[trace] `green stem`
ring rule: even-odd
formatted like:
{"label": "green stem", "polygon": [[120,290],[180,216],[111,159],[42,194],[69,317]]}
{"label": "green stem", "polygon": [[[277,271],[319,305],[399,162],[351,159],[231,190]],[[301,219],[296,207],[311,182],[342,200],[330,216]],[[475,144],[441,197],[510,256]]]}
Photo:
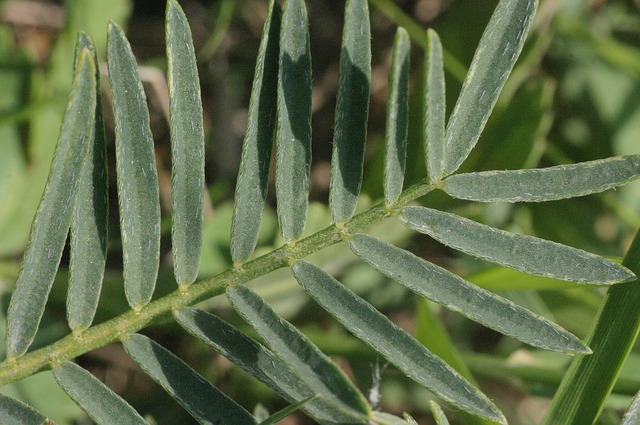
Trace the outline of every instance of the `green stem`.
{"label": "green stem", "polygon": [[[105,322],[91,327],[80,333],[71,334],[52,344],[17,358],[10,358],[0,364],[0,385],[16,381],[65,361],[70,360],[92,350],[118,340],[125,339],[127,335],[136,332],[152,323],[170,315],[172,310],[222,294],[228,286],[244,284],[281,267],[285,267],[297,260],[342,241],[349,234],[361,231],[389,216],[393,211],[378,204],[339,226],[333,224],[318,232],[293,244],[284,246],[234,269],[230,269],[214,277],[177,290],[148,304],[138,312],[130,311]],[[435,186],[423,182],[410,187],[403,192],[393,208],[401,207],[433,190]]]}

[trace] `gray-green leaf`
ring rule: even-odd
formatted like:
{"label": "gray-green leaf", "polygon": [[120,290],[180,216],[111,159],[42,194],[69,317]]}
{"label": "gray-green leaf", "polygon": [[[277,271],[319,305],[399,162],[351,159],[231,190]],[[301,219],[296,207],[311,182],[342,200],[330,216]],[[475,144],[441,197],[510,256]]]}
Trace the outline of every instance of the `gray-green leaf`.
{"label": "gray-green leaf", "polygon": [[202,240],[203,206],[204,200],[204,140],[203,117],[199,80],[195,55],[190,28],[183,12],[176,0],[168,0],[166,12],[166,46],[168,62],[168,87],[170,106],[170,124],[172,155],[172,246],[175,278],[178,284],[186,287],[196,279],[200,263]]}
{"label": "gray-green leaf", "polygon": [[223,393],[168,350],[147,337],[139,334],[133,334],[123,342],[124,349],[142,369],[150,377],[160,385],[201,424],[213,425],[224,424],[253,425],[257,424],[253,416]]}
{"label": "gray-green leaf", "polygon": [[276,120],[279,48],[278,46],[281,22],[281,9],[278,1],[270,0],[269,9],[264,26],[256,64],[248,115],[248,119],[235,193],[235,201],[231,232],[231,254],[233,262],[238,263],[246,261],[254,251],[258,236],[262,214],[267,193],[267,187]]}
{"label": "gray-green leaf", "polygon": [[456,171],[476,144],[503,87],[519,55],[537,8],[538,0],[501,0],[483,34],[464,82],[462,89],[447,126],[445,140],[445,151],[444,174],[449,175]]}
{"label": "gray-green leaf", "polygon": [[483,259],[527,273],[580,283],[611,284],[635,279],[635,275],[625,267],[613,261],[572,247],[530,236],[515,234],[491,227],[453,214],[422,207],[405,207],[399,219],[409,227],[419,232],[427,234],[446,245]]}
{"label": "gray-green leaf", "polygon": [[258,333],[275,353],[279,356],[318,394],[329,403],[343,411],[344,415],[349,418],[347,423],[367,423],[369,408],[364,398],[357,388],[352,384],[340,369],[305,336],[289,323],[283,319],[263,300],[256,294],[244,286],[227,288],[227,296],[235,309]]}
{"label": "gray-green leaf", "polygon": [[349,243],[354,253],[381,272],[419,294],[488,327],[537,347],[567,353],[589,353],[590,351],[579,339],[557,325],[505,299],[465,281],[457,275],[417,257],[409,252],[367,235],[356,234]]}
{"label": "gray-green leaf", "polygon": [[442,47],[438,34],[430,28],[427,32],[428,49],[425,58],[425,109],[424,132],[426,165],[430,181],[437,182],[444,176],[445,158],[445,120],[446,104],[444,71]]}
{"label": "gray-green leaf", "polygon": [[335,119],[329,200],[333,221],[337,223],[349,220],[354,213],[361,187],[365,144],[368,119],[371,72],[371,48],[368,4],[367,0],[347,0],[340,61],[340,72]]}
{"label": "gray-green leaf", "polygon": [[28,405],[22,402],[9,397],[3,394],[0,394],[0,423],[4,425],[41,425],[46,421],[46,417]]}
{"label": "gray-green leaf", "polygon": [[640,392],[638,392],[632,401],[630,406],[625,413],[622,421],[620,425],[640,425]]}
{"label": "gray-green leaf", "polygon": [[[295,277],[310,295],[326,310],[356,336],[368,344],[408,376],[452,404],[468,412],[502,423],[506,423],[505,418],[490,400],[443,361],[432,353],[407,333],[398,327],[373,307],[319,268],[302,260],[292,266]],[[400,264],[397,269],[403,269]]]}
{"label": "gray-green leaf", "polygon": [[[67,301],[67,316],[69,327],[74,331],[86,329],[91,325],[98,305],[104,273],[107,253],[108,197],[107,187],[108,183],[105,137],[102,110],[101,90],[96,90],[95,120],[93,138],[88,142],[87,150],[78,185],[71,225],[70,274]],[[98,63],[93,43],[87,34],[80,32],[76,48],[76,66],[82,51],[86,48],[91,54],[95,63]],[[96,88],[100,87],[100,70],[96,68],[95,79]]]}
{"label": "gray-green leaf", "polygon": [[155,162],[153,138],[151,133],[146,98],[131,48],[121,28],[111,21],[108,30],[108,65],[115,120],[117,175],[122,241],[125,294],[129,305],[135,309],[141,308],[150,301],[155,287],[159,264],[160,234],[160,214],[158,180]]}
{"label": "gray-green leaf", "polygon": [[408,131],[408,121],[409,113],[408,108],[409,90],[410,42],[408,32],[401,27],[396,31],[392,56],[392,61],[388,84],[389,90],[387,101],[387,108],[385,138],[384,192],[386,204],[391,205],[398,199],[403,187],[406,159],[406,146]]}
{"label": "gray-green leaf", "polygon": [[125,401],[90,373],[74,363],[66,362],[53,368],[54,377],[62,389],[97,423],[101,425],[147,425],[142,417]]}
{"label": "gray-green leaf", "polygon": [[62,254],[74,210],[73,206],[81,170],[86,154],[88,145],[93,141],[93,136],[96,105],[96,67],[91,53],[85,48],[80,54],[69,102],[66,110],[51,166],[48,180],[32,226],[29,242],[8,310],[6,342],[7,358],[17,357],[25,353],[35,337],[55,276]]}
{"label": "gray-green leaf", "polygon": [[297,240],[304,230],[308,205],[308,182],[311,159],[311,59],[309,43],[308,21],[304,0],[287,0],[284,7],[280,40],[280,48],[277,113],[278,115],[277,142],[276,190],[278,217],[283,237],[287,242]]}
{"label": "gray-green leaf", "polygon": [[447,178],[443,189],[453,197],[483,202],[541,202],[576,197],[604,191],[624,184],[640,176],[640,155],[621,156],[569,165],[563,165],[537,169],[490,171],[454,175]]}
{"label": "gray-green leaf", "polygon": [[[290,402],[297,402],[314,396],[318,393],[297,373],[292,370],[283,360],[261,344],[248,337],[226,322],[210,313],[187,307],[174,313],[175,318],[184,329],[226,357],[235,364],[251,375],[276,391]],[[323,398],[317,398],[304,405],[303,409],[312,417],[324,424],[339,424],[353,419],[344,414],[339,407],[331,404]]]}

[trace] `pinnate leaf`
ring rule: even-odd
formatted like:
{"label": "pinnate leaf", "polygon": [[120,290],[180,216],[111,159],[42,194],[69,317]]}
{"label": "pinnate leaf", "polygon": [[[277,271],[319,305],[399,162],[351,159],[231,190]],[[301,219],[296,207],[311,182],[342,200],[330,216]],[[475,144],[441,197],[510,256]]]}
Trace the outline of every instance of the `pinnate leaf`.
{"label": "pinnate leaf", "polygon": [[[438,357],[434,355],[421,344],[379,312],[372,306],[345,287],[325,272],[308,262],[301,260],[292,266],[295,277],[313,299],[357,337],[368,344],[408,376],[452,404],[468,412],[502,423],[506,423],[501,413],[484,395]],[[402,264],[397,267],[402,270]]]}
{"label": "pinnate leaf", "polygon": [[140,366],[144,372],[160,385],[201,424],[213,425],[222,424],[236,424],[240,425],[251,424],[257,424],[252,415],[215,387],[168,350],[147,337],[139,334],[133,334],[122,343],[127,352]]}
{"label": "pinnate leaf", "polygon": [[625,267],[605,258],[572,247],[530,236],[515,234],[491,227],[453,214],[422,207],[404,207],[399,219],[409,227],[421,233],[427,234],[444,244],[472,255],[498,264],[531,274],[581,283],[610,284],[634,279],[635,275]]}
{"label": "pinnate leaf", "polygon": [[131,48],[122,29],[117,24],[110,22],[108,30],[108,65],[114,112],[115,128],[118,194],[122,240],[125,295],[130,306],[137,309],[147,304],[152,297],[158,272],[160,241],[160,214],[158,181],[155,160],[153,139],[150,128],[146,98]]}
{"label": "pinnate leaf", "polygon": [[99,425],[147,425],[142,417],[125,401],[90,373],[74,363],[66,362],[53,368],[54,377],[62,389]]}
{"label": "pinnate leaf", "polygon": [[640,155],[621,156],[569,165],[562,165],[538,169],[487,171],[454,175],[447,178],[444,187],[445,192],[456,198],[485,202],[541,202],[576,197],[604,191],[624,184],[640,176]]}
{"label": "pinnate leaf", "polygon": [[172,242],[174,270],[177,283],[182,286],[190,285],[197,277],[201,257],[204,190],[204,137],[202,105],[199,80],[195,55],[190,28],[183,12],[176,0],[168,0],[166,12],[166,46],[168,62],[168,86],[170,109],[170,124],[172,155]]}
{"label": "pinnate leaf", "polygon": [[329,201],[334,222],[343,222],[350,219],[354,213],[361,187],[366,133],[368,121],[369,99],[371,80],[371,42],[368,4],[367,0],[347,0],[340,61],[340,72],[335,119]]}
{"label": "pinnate leaf", "polygon": [[81,169],[86,155],[88,145],[93,141],[93,137],[96,103],[96,67],[89,49],[84,49],[80,54],[69,101],[54,154],[47,183],[32,226],[29,242],[8,310],[6,342],[7,358],[19,356],[25,353],[35,337],[55,276],[62,254],[74,210],[73,206]]}
{"label": "pinnate leaf", "polygon": [[520,53],[537,8],[538,0],[501,0],[491,18],[485,30],[477,48],[459,96],[446,128],[444,174],[449,175],[456,171],[476,144],[503,87]]}
{"label": "pinnate leaf", "polygon": [[264,27],[256,65],[248,114],[247,128],[244,137],[242,154],[236,188],[231,234],[231,254],[233,262],[238,263],[246,261],[254,251],[257,242],[262,214],[267,193],[270,163],[276,120],[279,48],[278,46],[281,22],[281,11],[279,1],[271,0]]}
{"label": "pinnate leaf", "polygon": [[453,273],[426,261],[408,252],[368,235],[356,234],[349,243],[353,251],[365,261],[384,274],[419,294],[488,327],[537,347],[568,353],[590,353],[589,349],[576,337],[557,325],[497,295],[471,284]]}
{"label": "pinnate leaf", "polygon": [[0,393],[0,423],[4,425],[42,425],[47,420],[45,416],[26,404]]}
{"label": "pinnate leaf", "polygon": [[443,177],[445,162],[445,108],[446,104],[443,56],[443,51],[439,36],[430,28],[427,32],[428,49],[425,58],[425,115],[424,122],[425,154],[429,179],[433,182],[439,181]]}

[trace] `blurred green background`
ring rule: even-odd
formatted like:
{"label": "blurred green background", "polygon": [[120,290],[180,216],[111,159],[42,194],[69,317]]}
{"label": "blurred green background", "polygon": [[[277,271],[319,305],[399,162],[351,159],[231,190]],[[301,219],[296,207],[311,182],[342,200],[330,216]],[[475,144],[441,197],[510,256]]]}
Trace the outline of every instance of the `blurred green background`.
{"label": "blurred green background", "polygon": [[[45,183],[71,81],[75,36],[80,29],[93,36],[100,59],[105,60],[106,26],[110,18],[124,27],[139,61],[152,118],[163,210],[162,260],[156,297],[175,289],[170,254],[170,156],[164,46],[164,1],[100,0],[33,1],[7,0],[0,2],[0,289],[4,312],[28,238],[29,229]],[[539,167],[597,159],[615,155],[640,153],[640,2],[629,0],[542,0],[530,37],[479,143],[462,168],[467,171]],[[208,195],[201,277],[211,276],[230,267],[229,240],[234,182],[239,159],[254,66],[266,8],[266,0],[182,0],[181,4],[191,23],[199,64],[205,114]],[[341,244],[311,258],[437,351],[439,346],[467,366],[513,424],[538,424],[570,358],[537,351],[424,302],[357,261]],[[493,0],[370,0],[373,59],[369,132],[361,209],[382,197],[382,163],[387,78],[395,26],[404,24],[413,36],[411,120],[406,185],[425,177],[421,140],[421,74],[425,28],[436,28],[446,49],[447,109],[451,111],[480,36],[497,2]],[[590,197],[536,204],[471,204],[433,192],[422,202],[515,232],[531,234],[608,256],[622,257],[640,223],[640,181],[617,190]],[[475,283],[505,295],[584,338],[605,291],[522,275],[453,252],[426,237],[413,235],[395,222],[388,220],[371,232],[451,269]],[[251,283],[285,317],[293,321],[345,368],[366,394],[373,385],[372,372],[379,363],[383,410],[398,413],[409,411],[420,424],[432,424],[427,402],[431,394],[380,363],[375,355],[309,302],[286,269]],[[313,158],[308,235],[330,224],[327,207],[330,157],[344,1],[308,0],[313,68]],[[188,416],[129,360],[115,343],[81,357],[79,361],[158,424],[192,423]],[[251,411],[260,401],[272,412],[285,404],[270,391],[168,322],[145,331],[187,361]],[[103,78],[110,171],[110,242],[106,276],[97,321],[104,321],[128,309],[122,289],[121,262],[109,94]],[[0,389],[31,404],[61,424],[91,423],[57,387],[47,372]],[[43,346],[68,332],[64,319],[68,258],[66,254],[35,346]],[[615,424],[640,383],[640,351],[635,348],[600,420],[601,424]],[[271,184],[270,205],[265,213],[257,256],[280,245]],[[213,299],[204,305],[242,327],[223,300]],[[288,425],[312,423],[301,414],[281,422]],[[455,424],[455,412],[447,411]]]}

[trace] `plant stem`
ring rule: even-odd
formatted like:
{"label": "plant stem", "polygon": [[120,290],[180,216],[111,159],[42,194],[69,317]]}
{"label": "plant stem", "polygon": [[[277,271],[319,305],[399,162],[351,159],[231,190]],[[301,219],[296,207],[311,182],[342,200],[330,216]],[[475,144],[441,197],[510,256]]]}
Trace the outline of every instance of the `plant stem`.
{"label": "plant stem", "polygon": [[[180,288],[169,294],[146,305],[138,313],[132,310],[112,319],[89,328],[80,333],[71,334],[52,344],[17,358],[10,358],[0,364],[0,385],[16,381],[81,355],[112,342],[124,339],[129,335],[171,314],[172,310],[189,305],[223,294],[228,286],[241,285],[281,267],[286,267],[293,262],[344,240],[349,234],[361,231],[391,215],[393,210],[378,204],[340,225],[333,224],[314,234],[289,245],[284,246],[235,268],[228,270],[209,279],[198,282],[186,288]],[[433,190],[436,186],[423,182],[405,189],[393,208],[401,207]]]}

